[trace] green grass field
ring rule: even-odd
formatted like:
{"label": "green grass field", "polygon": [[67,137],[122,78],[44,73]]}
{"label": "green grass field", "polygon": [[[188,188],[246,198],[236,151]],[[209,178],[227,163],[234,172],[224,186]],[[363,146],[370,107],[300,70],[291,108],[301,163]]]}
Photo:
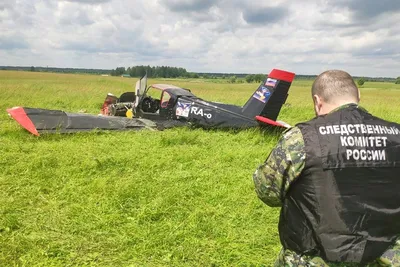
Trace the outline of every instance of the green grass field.
{"label": "green grass field", "polygon": [[[0,71],[0,201],[0,266],[271,266],[280,248],[277,228],[279,209],[267,207],[257,199],[252,180],[253,171],[266,157],[278,139],[280,134],[253,129],[239,132],[182,128],[163,131],[117,132],[98,132],[62,135],[58,134],[35,137],[23,129],[6,114],[5,109],[14,106],[36,107],[77,112],[81,110],[97,114],[107,92],[117,95],[132,89],[136,79],[80,75]],[[258,85],[214,83],[197,80],[151,80],[150,83],[158,82],[169,83],[191,89],[197,95],[206,99],[243,105]],[[400,86],[392,83],[367,83],[361,89],[362,105],[374,114],[400,123]],[[313,118],[313,113],[310,93],[311,81],[295,81],[290,90],[290,95],[278,118],[292,124]]]}

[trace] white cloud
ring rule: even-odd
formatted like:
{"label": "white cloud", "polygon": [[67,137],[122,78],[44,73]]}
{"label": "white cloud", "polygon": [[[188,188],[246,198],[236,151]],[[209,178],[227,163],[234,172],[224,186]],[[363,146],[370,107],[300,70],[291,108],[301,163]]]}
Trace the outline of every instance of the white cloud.
{"label": "white cloud", "polygon": [[96,68],[114,68],[118,66],[149,65],[165,65],[185,67],[188,71],[266,73],[276,67],[302,74],[316,74],[330,68],[344,69],[354,75],[385,76],[398,77],[400,66],[400,31],[398,27],[400,5],[396,1],[326,0],[306,0],[294,1],[282,0],[271,2],[229,0],[139,0],[130,2],[118,0],[72,0],[64,1],[36,0],[4,0],[0,4],[0,47],[1,65],[46,66]]}

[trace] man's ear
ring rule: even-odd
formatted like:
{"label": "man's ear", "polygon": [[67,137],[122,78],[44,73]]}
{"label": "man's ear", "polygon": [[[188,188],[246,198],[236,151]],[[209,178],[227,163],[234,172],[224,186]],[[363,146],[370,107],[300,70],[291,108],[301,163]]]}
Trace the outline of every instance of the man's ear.
{"label": "man's ear", "polygon": [[322,106],[322,101],[321,97],[317,95],[313,95],[314,107],[315,112],[316,116],[319,116],[320,115],[320,111]]}

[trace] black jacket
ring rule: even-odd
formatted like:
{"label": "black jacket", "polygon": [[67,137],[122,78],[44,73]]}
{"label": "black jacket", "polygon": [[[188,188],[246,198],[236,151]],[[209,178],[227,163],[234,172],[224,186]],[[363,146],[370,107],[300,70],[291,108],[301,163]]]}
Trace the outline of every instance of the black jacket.
{"label": "black jacket", "polygon": [[373,116],[356,105],[351,106],[297,125],[303,134],[306,152],[305,167],[297,181],[292,184],[284,200],[279,223],[280,238],[284,248],[306,255],[318,255],[328,261],[351,262],[368,262],[378,257],[394,243],[400,232],[400,125],[388,122]]}

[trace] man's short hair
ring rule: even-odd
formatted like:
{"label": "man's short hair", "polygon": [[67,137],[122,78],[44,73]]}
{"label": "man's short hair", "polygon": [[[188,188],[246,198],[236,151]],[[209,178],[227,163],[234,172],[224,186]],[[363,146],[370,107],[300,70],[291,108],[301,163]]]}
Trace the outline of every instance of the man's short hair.
{"label": "man's short hair", "polygon": [[349,100],[353,100],[359,103],[359,92],[357,87],[351,75],[344,71],[338,70],[329,70],[322,73],[317,77],[312,86],[312,96],[317,95],[322,98],[326,102],[332,104],[339,100],[345,99]]}

